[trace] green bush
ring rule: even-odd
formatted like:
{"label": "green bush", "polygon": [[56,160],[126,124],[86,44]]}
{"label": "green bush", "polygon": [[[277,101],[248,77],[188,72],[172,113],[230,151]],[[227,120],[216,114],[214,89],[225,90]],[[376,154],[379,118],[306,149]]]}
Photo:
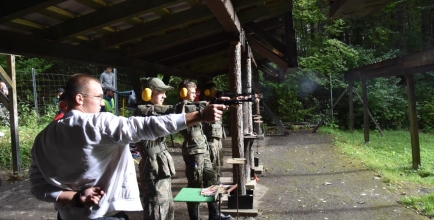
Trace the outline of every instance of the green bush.
{"label": "green bush", "polygon": [[434,129],[434,99],[430,99],[432,100],[424,101],[420,102],[419,104],[419,108],[418,110],[420,117],[422,120],[420,121],[422,129],[426,131],[433,131]]}

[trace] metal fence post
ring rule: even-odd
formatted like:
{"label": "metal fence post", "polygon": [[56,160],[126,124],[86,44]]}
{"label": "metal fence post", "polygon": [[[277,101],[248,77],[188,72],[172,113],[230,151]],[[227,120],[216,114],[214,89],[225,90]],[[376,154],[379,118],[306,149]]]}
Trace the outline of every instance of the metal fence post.
{"label": "metal fence post", "polygon": [[[118,112],[119,114],[118,100],[118,96],[116,92],[114,95],[115,114],[115,115],[119,115]],[[114,79],[115,85],[115,89],[118,90],[117,79],[117,68],[113,68]]]}
{"label": "metal fence post", "polygon": [[36,73],[34,68],[32,68],[32,79],[33,91],[34,101],[35,111],[38,116],[39,116],[39,112],[38,105],[37,97],[36,82]]}

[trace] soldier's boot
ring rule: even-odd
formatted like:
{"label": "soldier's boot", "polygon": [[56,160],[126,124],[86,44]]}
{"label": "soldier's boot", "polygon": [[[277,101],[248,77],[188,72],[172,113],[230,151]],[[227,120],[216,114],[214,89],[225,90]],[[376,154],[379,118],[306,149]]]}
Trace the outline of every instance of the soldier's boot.
{"label": "soldier's boot", "polygon": [[189,219],[192,220],[200,220],[200,219],[198,215],[199,203],[187,202],[187,206],[189,215]]}
{"label": "soldier's boot", "polygon": [[218,208],[217,203],[213,202],[209,202],[208,205],[209,216],[209,220],[225,220],[233,218],[230,216],[232,215],[225,215],[219,212]]}

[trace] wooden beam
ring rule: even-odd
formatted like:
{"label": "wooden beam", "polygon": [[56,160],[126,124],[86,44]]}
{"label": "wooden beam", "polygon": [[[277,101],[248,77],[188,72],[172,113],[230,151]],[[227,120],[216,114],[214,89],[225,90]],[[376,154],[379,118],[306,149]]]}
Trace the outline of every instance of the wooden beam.
{"label": "wooden beam", "polygon": [[294,68],[294,67],[298,67],[297,52],[297,42],[294,28],[292,11],[289,11],[284,13],[284,23],[285,29],[284,27],[285,32],[286,52],[286,60],[288,64],[288,66]]}
{"label": "wooden beam", "polygon": [[411,140],[413,169],[419,169],[421,165],[420,149],[419,138],[419,131],[417,114],[416,103],[416,97],[414,83],[414,76],[411,74],[407,74],[405,80],[406,78],[407,90],[408,102],[409,110],[410,128]]}
{"label": "wooden beam", "polygon": [[179,45],[205,37],[213,35],[222,32],[221,25],[215,20],[210,20],[210,21],[198,24],[191,27],[174,32],[145,41],[132,45],[125,49],[126,53],[133,57],[146,55],[151,54],[157,51]]}
{"label": "wooden beam", "polygon": [[1,14],[0,15],[0,24],[1,24],[7,21],[10,21],[23,16],[46,8],[50,6],[58,4],[67,0],[27,0],[13,1],[3,0],[5,1],[0,1]]}
{"label": "wooden beam", "polygon": [[16,87],[16,83],[15,60],[15,55],[7,55],[8,74],[10,78],[12,83],[10,93],[11,100],[10,101],[10,107],[9,111],[10,123],[11,141],[13,168],[14,175],[21,172],[20,148],[19,144],[18,121],[17,92]]}
{"label": "wooden beam", "polygon": [[[190,31],[184,29],[166,34],[157,38],[146,40],[136,44],[133,44],[124,49],[132,56],[142,56],[151,54],[157,51],[172,47],[188,42],[199,39],[202,37],[207,37],[224,31],[219,22],[215,20],[211,20],[188,28],[189,29],[194,29]],[[266,4],[259,6],[255,8],[247,9],[243,11],[238,14],[240,18],[243,22],[249,22],[257,19],[261,20],[263,18],[280,14],[288,10],[286,7],[291,5],[285,0],[279,0],[270,4]],[[198,32],[201,36],[196,37],[192,36],[194,32]]]}
{"label": "wooden beam", "polygon": [[330,3],[329,17],[333,19],[346,18],[358,18],[366,16],[374,13],[378,11],[391,2],[391,0],[331,0]]}
{"label": "wooden beam", "polygon": [[191,72],[186,72],[174,68],[137,59],[123,55],[108,52],[104,52],[77,46],[72,46],[54,42],[32,38],[31,36],[26,36],[19,34],[4,31],[0,31],[0,52],[2,53],[17,54],[55,59],[76,61],[86,63],[92,63],[98,65],[109,65],[134,69],[141,71],[148,71],[158,73],[165,73],[177,76],[184,77],[191,75]]}
{"label": "wooden beam", "polygon": [[199,64],[197,62],[203,63],[204,58],[210,57],[214,57],[214,55],[219,54],[219,55],[223,53],[227,56],[228,47],[229,43],[225,42],[198,50],[194,50],[189,53],[184,54],[183,56],[179,56],[163,62],[163,64],[170,66],[178,66],[181,64],[190,63],[194,64],[192,65]]}
{"label": "wooden beam", "polygon": [[268,32],[260,27],[254,22],[249,22],[245,24],[244,23],[243,27],[251,31],[255,34],[260,38],[268,43],[275,49],[286,56],[287,52],[286,46],[272,35]]}
{"label": "wooden beam", "polygon": [[182,2],[182,0],[168,0],[152,1],[130,0],[115,5],[111,7],[104,8],[97,11],[71,20],[49,28],[39,33],[48,39],[55,40],[60,40],[65,39],[74,35],[82,34],[92,29],[101,28],[125,20],[129,19],[164,6]]}
{"label": "wooden beam", "polygon": [[99,1],[93,0],[73,0],[80,3],[93,9],[98,10],[102,8],[108,7],[112,5],[108,3],[100,0]]}
{"label": "wooden beam", "polygon": [[116,33],[111,34],[89,42],[88,46],[92,46],[97,49],[104,49],[130,42],[143,38],[156,35],[157,34],[162,34],[166,31],[173,29],[177,27],[184,26],[195,23],[211,19],[211,15],[208,8],[201,6],[196,6],[191,9],[171,15],[166,16],[159,19],[138,25]]}
{"label": "wooden beam", "polygon": [[223,59],[217,60],[207,63],[204,63],[204,65],[197,65],[191,66],[190,70],[197,73],[203,73],[221,71],[219,70],[225,69],[227,70],[229,64],[228,62],[228,58]]}
{"label": "wooden beam", "polygon": [[368,143],[369,141],[369,125],[368,104],[367,85],[366,80],[363,76],[362,79],[362,91],[363,107],[364,125],[364,137],[365,143]]}
{"label": "wooden beam", "polygon": [[[232,149],[232,158],[244,158],[244,140],[242,118],[242,110],[240,107],[230,108],[232,121],[231,127]],[[230,47],[229,71],[230,91],[236,93],[242,93],[241,76],[241,42],[231,42]],[[233,181],[239,186],[237,189],[239,195],[246,195],[246,179],[245,170],[243,165],[237,165],[233,164]]]}
{"label": "wooden beam", "polygon": [[248,41],[251,48],[255,50],[263,56],[275,63],[280,67],[285,70],[288,68],[288,65],[286,61],[281,57],[273,52],[257,41],[252,37],[248,35],[246,35],[246,37]]}
{"label": "wooden beam", "polygon": [[226,32],[231,33],[237,33],[242,31],[241,23],[239,20],[231,1],[229,0],[223,0],[225,1],[217,0],[205,0],[205,2],[208,7],[212,12],[213,14],[224,28]]}
{"label": "wooden beam", "polygon": [[174,59],[178,57],[183,57],[188,54],[192,53],[196,53],[198,51],[217,45],[221,44],[225,42],[229,43],[230,34],[223,32],[211,36],[200,39],[180,45],[159,51],[148,56],[140,57],[141,59],[146,60],[153,62],[165,61]]}
{"label": "wooden beam", "polygon": [[75,14],[58,7],[54,6],[50,6],[37,12],[44,15],[58,20],[65,21],[70,20],[77,17]]}
{"label": "wooden beam", "polygon": [[362,75],[368,79],[379,77],[386,77],[399,75],[412,74],[431,71],[434,67],[434,48],[430,48],[425,50],[417,52],[404,56],[398,57],[373,64],[368,65],[355,69],[349,71],[345,73],[345,80],[361,80]]}

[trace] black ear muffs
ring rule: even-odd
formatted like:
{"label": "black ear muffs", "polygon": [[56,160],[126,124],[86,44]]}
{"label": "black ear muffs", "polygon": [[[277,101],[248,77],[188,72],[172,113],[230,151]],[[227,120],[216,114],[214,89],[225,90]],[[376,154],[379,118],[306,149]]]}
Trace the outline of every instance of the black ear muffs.
{"label": "black ear muffs", "polygon": [[185,100],[187,98],[188,94],[188,90],[185,85],[189,82],[186,82],[180,89],[179,91],[179,95],[182,100]]}
{"label": "black ear muffs", "polygon": [[154,77],[149,77],[147,80],[146,86],[145,87],[142,92],[141,96],[143,101],[149,102],[152,98],[152,88],[151,90],[149,83],[150,85],[150,83]]}

